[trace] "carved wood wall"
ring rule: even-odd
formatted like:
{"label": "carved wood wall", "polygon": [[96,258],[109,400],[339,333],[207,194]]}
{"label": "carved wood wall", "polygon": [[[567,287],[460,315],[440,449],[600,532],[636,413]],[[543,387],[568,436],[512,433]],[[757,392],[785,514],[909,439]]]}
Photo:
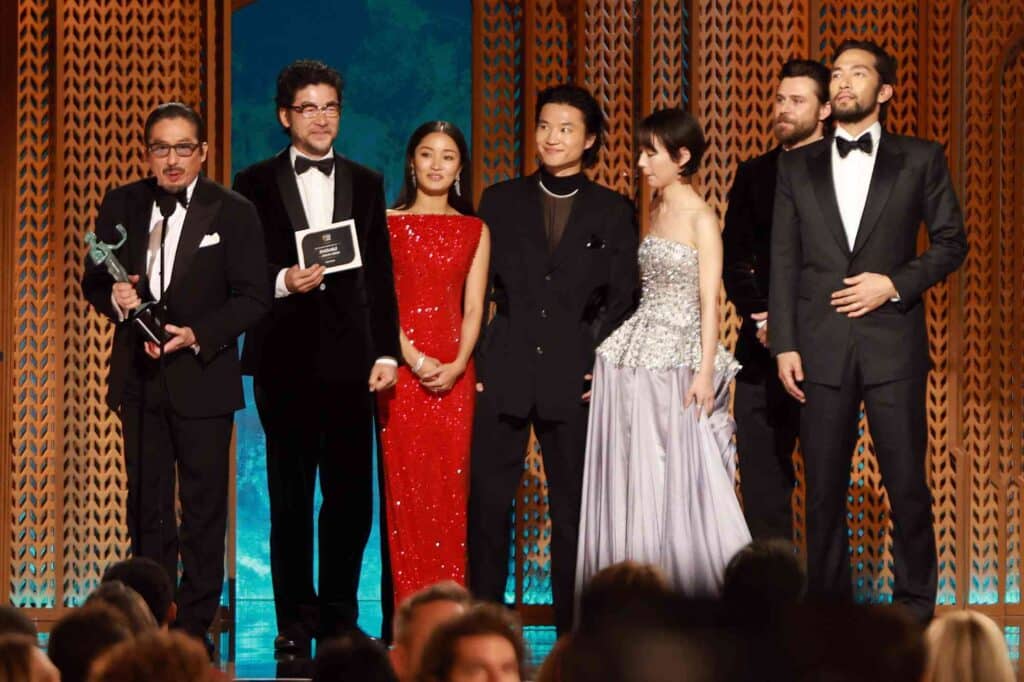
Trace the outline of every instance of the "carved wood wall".
{"label": "carved wood wall", "polygon": [[3,43],[4,71],[17,77],[3,80],[7,127],[15,130],[0,149],[5,173],[3,211],[0,349],[4,376],[0,417],[6,438],[2,458],[5,499],[0,575],[14,605],[36,609],[35,616],[47,621],[62,607],[76,605],[96,585],[106,564],[125,555],[127,542],[123,516],[125,489],[118,420],[103,404],[110,325],[87,308],[78,285],[84,255],[83,235],[92,228],[99,201],[109,188],[146,175],[141,138],[145,115],[158,103],[177,99],[200,108],[208,122],[211,151],[207,171],[222,180],[227,163],[224,97],[223,28],[226,17],[222,0],[166,0],[156,3],[133,0],[14,0],[4,4]]}
{"label": "carved wood wall", "polygon": [[[474,43],[502,46],[474,54],[474,142],[477,188],[536,168],[531,141],[536,89],[550,82],[576,81],[588,86],[604,106],[609,144],[592,176],[644,205],[649,198],[634,182],[633,125],[654,108],[681,104],[700,118],[711,145],[696,184],[721,215],[737,163],[771,147],[770,110],[779,68],[790,56],[829,60],[834,47],[846,37],[869,37],[883,44],[899,60],[899,83],[887,126],[898,132],[926,137],[943,143],[964,208],[971,250],[964,269],[927,293],[927,319],[934,370],[928,382],[929,479],[933,492],[939,560],[939,604],[982,608],[1013,629],[1024,620],[1020,602],[1024,436],[1021,356],[1024,318],[1024,207],[1022,172],[1024,165],[1024,16],[1015,0],[984,0],[979,2],[880,0],[656,0],[605,1],[475,0]],[[892,566],[888,509],[866,421],[862,420],[849,491],[851,542],[856,592],[862,600],[885,601],[891,597]],[[520,533],[544,539],[543,479],[534,443],[520,504]],[[544,576],[548,562],[547,545],[533,542],[519,548],[527,575]],[[726,344],[734,343],[738,319],[726,305],[721,333]],[[798,530],[803,528],[802,483],[798,483],[794,512]],[[497,33],[487,18],[506,17]]]}

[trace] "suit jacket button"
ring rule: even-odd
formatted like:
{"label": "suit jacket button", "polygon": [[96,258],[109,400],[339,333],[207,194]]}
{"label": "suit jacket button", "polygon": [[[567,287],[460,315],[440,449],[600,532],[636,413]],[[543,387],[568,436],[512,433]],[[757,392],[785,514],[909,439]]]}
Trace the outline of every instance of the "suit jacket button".
{"label": "suit jacket button", "polygon": [[544,280],[547,281],[551,281],[552,278],[550,274],[547,274],[544,276]]}
{"label": "suit jacket button", "polygon": [[539,355],[543,355],[543,349],[541,346],[537,346],[536,349],[536,353]]}
{"label": "suit jacket button", "polygon": [[319,286],[319,290],[323,291],[327,290],[325,289],[327,288],[325,283],[321,283]]}
{"label": "suit jacket button", "polygon": [[546,319],[548,315],[546,309],[542,308],[540,311],[540,317]]}

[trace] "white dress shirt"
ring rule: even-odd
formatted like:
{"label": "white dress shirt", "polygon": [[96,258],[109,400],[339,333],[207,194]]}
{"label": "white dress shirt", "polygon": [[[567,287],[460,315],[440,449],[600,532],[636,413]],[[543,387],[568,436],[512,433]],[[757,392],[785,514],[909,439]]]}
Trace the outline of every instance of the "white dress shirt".
{"label": "white dress shirt", "polygon": [[[164,253],[163,262],[164,269],[163,280],[163,288],[164,292],[169,288],[173,271],[173,266],[186,214],[186,208],[179,203],[176,203],[174,213],[168,217],[163,249]],[[150,292],[154,300],[160,301],[161,295],[161,276],[160,247],[154,250],[147,248],[147,272],[152,272],[149,282]],[[154,230],[158,229],[164,219],[155,200],[151,211],[149,233],[152,234]],[[186,187],[186,200],[190,203],[198,180],[198,176]]]}
{"label": "white dress shirt", "polygon": [[[872,153],[867,154],[857,149],[851,150],[845,158],[841,158],[834,142],[831,151],[831,165],[837,202],[843,225],[851,252],[855,243],[868,192],[878,150],[880,145],[882,128],[880,122],[876,122],[864,133],[870,133],[872,141]],[[835,129],[835,136],[851,140],[860,139],[851,135],[838,124]]]}

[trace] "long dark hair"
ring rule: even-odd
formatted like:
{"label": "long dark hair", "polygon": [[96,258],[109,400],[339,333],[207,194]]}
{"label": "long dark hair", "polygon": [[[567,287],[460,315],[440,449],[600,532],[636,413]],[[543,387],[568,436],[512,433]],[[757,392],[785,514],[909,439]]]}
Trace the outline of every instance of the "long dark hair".
{"label": "long dark hair", "polygon": [[448,204],[464,215],[475,215],[472,202],[469,149],[464,136],[458,127],[447,121],[439,120],[422,123],[412,134],[407,145],[405,154],[402,190],[392,208],[401,210],[409,208],[415,201],[417,193],[413,178],[415,172],[412,165],[416,148],[427,135],[434,133],[443,133],[454,141],[459,152],[461,167],[458,178],[461,193],[456,193],[454,182],[448,193]]}

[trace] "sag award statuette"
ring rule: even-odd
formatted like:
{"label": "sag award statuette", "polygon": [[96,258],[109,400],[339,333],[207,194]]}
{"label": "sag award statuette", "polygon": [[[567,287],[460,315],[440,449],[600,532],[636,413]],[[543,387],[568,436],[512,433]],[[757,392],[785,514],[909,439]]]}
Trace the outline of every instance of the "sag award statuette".
{"label": "sag award statuette", "polygon": [[[113,252],[124,244],[126,237],[126,229],[118,223],[115,227],[120,236],[120,241],[115,245],[108,244],[98,239],[94,232],[88,232],[85,236],[85,241],[89,249],[89,258],[96,265],[105,265],[108,272],[116,282],[130,282],[129,274]],[[160,345],[166,342],[170,337],[163,327],[166,322],[166,309],[159,302],[147,301],[129,312],[128,320],[137,326],[146,336],[147,340]]]}

